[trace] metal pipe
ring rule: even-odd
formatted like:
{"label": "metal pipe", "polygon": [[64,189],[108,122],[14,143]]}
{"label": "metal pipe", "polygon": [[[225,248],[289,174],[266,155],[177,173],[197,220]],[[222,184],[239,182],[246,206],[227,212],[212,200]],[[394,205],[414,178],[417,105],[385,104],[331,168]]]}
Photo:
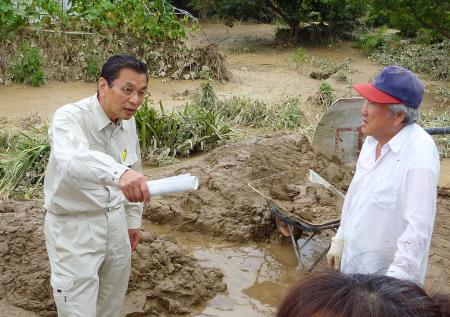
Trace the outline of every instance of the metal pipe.
{"label": "metal pipe", "polygon": [[450,134],[450,127],[440,127],[436,128],[426,128],[424,129],[427,133],[431,135],[444,134]]}

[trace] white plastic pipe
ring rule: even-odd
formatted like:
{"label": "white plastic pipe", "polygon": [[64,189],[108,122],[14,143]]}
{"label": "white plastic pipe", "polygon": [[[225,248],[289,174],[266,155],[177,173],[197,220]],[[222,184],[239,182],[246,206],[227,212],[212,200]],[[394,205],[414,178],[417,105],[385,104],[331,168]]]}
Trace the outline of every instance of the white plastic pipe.
{"label": "white plastic pipe", "polygon": [[174,176],[147,182],[149,190],[151,196],[162,196],[176,193],[193,191],[197,190],[198,186],[198,178],[189,174],[181,174],[183,175]]}

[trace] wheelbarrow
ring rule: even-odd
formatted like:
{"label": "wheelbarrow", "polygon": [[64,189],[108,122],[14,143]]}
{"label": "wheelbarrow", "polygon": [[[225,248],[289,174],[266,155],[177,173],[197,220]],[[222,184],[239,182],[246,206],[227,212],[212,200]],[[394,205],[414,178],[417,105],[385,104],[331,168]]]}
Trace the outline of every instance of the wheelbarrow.
{"label": "wheelbarrow", "polygon": [[[340,219],[335,219],[321,223],[313,223],[289,213],[278,204],[268,195],[257,188],[257,184],[266,181],[267,177],[248,183],[248,186],[266,200],[268,208],[275,217],[277,226],[281,233],[285,236],[289,236],[297,259],[297,270],[305,270],[310,273],[323,258],[329,249],[331,244],[331,242],[317,258],[309,268],[305,268],[302,261],[302,251],[312,240],[317,234],[326,230],[336,231],[340,224]],[[330,184],[318,174],[312,170],[309,170],[309,181],[320,184],[330,189],[342,198],[345,196]],[[295,235],[296,230],[306,234],[309,236],[299,245],[299,240]],[[279,176],[281,175],[279,174],[268,177]]]}

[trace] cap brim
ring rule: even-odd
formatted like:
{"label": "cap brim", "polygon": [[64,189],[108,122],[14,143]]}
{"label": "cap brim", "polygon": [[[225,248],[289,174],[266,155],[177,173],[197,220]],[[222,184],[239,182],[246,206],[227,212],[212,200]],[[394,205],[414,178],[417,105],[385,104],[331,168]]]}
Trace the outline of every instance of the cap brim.
{"label": "cap brim", "polygon": [[353,88],[363,97],[370,101],[375,103],[386,104],[399,104],[403,103],[399,100],[379,90],[370,83],[363,83],[361,84],[357,84],[353,85]]}

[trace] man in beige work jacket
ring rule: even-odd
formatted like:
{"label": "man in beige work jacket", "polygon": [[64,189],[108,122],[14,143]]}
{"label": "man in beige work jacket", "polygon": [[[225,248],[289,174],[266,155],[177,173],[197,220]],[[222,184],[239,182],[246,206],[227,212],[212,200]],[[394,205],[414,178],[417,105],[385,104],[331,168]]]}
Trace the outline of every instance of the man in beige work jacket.
{"label": "man in beige work jacket", "polygon": [[144,99],[148,77],[146,65],[133,57],[125,55],[117,55],[108,59],[103,66],[98,83],[98,94],[62,107],[55,112],[49,131],[51,154],[45,177],[44,187],[46,215],[45,224],[46,245],[51,266],[51,283],[59,317],[112,317],[119,316],[129,280],[131,259],[131,253],[139,242],[143,202],[150,199],[145,176],[140,173],[140,152],[134,115]]}

